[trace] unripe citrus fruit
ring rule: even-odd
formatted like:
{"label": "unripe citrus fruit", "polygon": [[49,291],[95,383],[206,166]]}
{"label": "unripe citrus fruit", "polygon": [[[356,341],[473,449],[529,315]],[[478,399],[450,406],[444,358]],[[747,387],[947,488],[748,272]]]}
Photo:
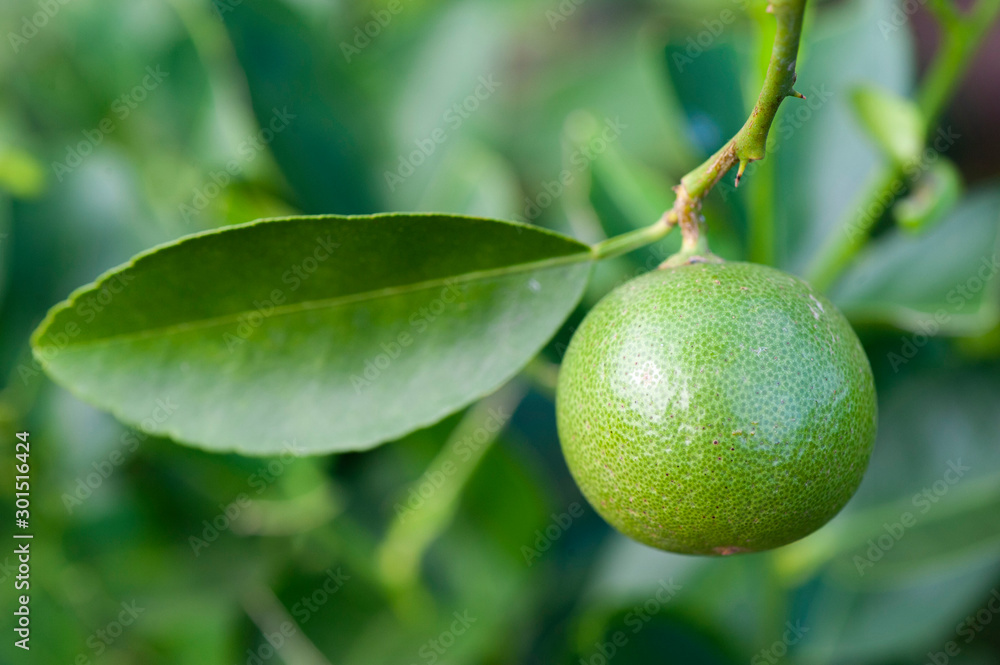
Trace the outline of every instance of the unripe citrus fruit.
{"label": "unripe citrus fruit", "polygon": [[621,286],[596,305],[573,336],[560,371],[556,400],[559,435],[570,471],[590,503],[612,526],[640,542],[670,551],[694,554],[728,554],[766,550],[800,539],[829,521],[855,493],[867,466],[876,433],[876,400],[872,372],[861,344],[844,316],[826,299],[801,280],[771,268],[747,263],[705,263],[655,270]]}

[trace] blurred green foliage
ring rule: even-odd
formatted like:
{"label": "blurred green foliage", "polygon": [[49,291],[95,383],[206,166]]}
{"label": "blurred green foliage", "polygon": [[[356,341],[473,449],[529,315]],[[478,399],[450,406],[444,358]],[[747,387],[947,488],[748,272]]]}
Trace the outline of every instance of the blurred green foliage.
{"label": "blurred green foliage", "polygon": [[[550,388],[552,368],[584,310],[620,281],[654,267],[679,241],[675,238],[598,266],[583,305],[513,391],[520,401],[507,427],[454,474],[442,472],[448,447],[479,428],[480,406],[368,453],[304,459],[216,456],[126,429],[47,381],[27,353],[28,334],[54,302],[141,249],[196,231],[278,214],[433,210],[531,221],[591,242],[652,223],[671,202],[670,187],[739,126],[754,101],[773,32],[762,4],[717,0],[630,1],[426,0],[327,2],[313,0],[108,0],[99,3],[10,0],[0,7],[5,42],[0,54],[0,346],[3,515],[13,515],[13,432],[28,430],[32,439],[32,651],[14,649],[8,609],[0,660],[12,663],[392,663],[708,663],[983,664],[1000,662],[996,596],[1000,587],[1000,303],[996,275],[1000,188],[980,181],[921,235],[895,228],[886,208],[876,237],[832,292],[867,344],[880,394],[880,434],[867,480],[844,513],[815,535],[773,553],[715,560],[676,556],[641,547],[613,533],[587,506],[571,481],[558,449]],[[705,206],[714,248],[727,258],[749,257],[800,273],[859,196],[883,155],[851,108],[858,87],[908,98],[917,79],[911,29],[881,30],[896,5],[884,0],[839,0],[812,8],[799,65],[799,87],[810,100],[784,104],[772,132],[769,158],[751,167],[739,191],[726,178]],[[3,598],[12,599],[15,559],[10,546],[0,552]],[[611,140],[599,140],[602,124],[618,119],[627,127]]]}

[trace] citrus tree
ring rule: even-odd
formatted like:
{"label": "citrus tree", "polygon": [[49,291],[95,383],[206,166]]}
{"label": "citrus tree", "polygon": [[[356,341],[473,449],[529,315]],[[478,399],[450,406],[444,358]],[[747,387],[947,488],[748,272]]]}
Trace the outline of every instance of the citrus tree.
{"label": "citrus tree", "polygon": [[[222,468],[205,521],[179,536],[197,562],[234,556],[224,536],[242,516],[264,534],[312,534],[252,573],[252,592],[240,601],[270,645],[275,607],[262,579],[307,556],[350,561],[350,576],[329,572],[321,587],[365,618],[317,643],[354,646],[351,662],[379,662],[376,653],[428,662],[444,642],[461,644],[448,657],[469,661],[503,652],[504,609],[526,601],[549,552],[572,545],[586,554],[554,559],[567,567],[593,565],[595,544],[574,542],[573,526],[591,518],[571,487],[552,510],[539,510],[534,481],[494,443],[509,436],[515,412],[553,411],[566,461],[545,466],[552,478],[567,468],[593,510],[626,536],[663,550],[725,558],[683,559],[617,544],[569,643],[537,649],[604,663],[630,643],[638,654],[685,623],[692,662],[731,662],[736,653],[774,660],[800,641],[802,662],[875,662],[952,620],[993,578],[997,496],[992,412],[997,316],[995,281],[1000,198],[994,186],[963,193],[961,175],[945,155],[958,140],[940,120],[1000,10],[997,0],[979,0],[966,10],[938,0],[926,3],[941,29],[941,44],[917,88],[890,37],[902,28],[862,2],[840,23],[801,0],[728,4],[660,56],[681,106],[692,80],[712,71],[719,88],[740,86],[727,29],[744,10],[759,26],[749,113],[723,95],[709,112],[735,131],[730,139],[692,132],[705,160],[670,133],[635,140],[649,159],[638,160],[618,143],[630,129],[620,118],[562,112],[554,129],[564,153],[553,157],[505,136],[520,165],[552,158],[562,169],[521,196],[498,151],[463,144],[424,181],[420,166],[437,158],[478,107],[511,82],[479,75],[470,95],[447,107],[440,126],[404,146],[375,179],[390,193],[376,198],[362,152],[384,149],[374,137],[361,149],[342,137],[375,123],[346,103],[307,94],[328,75],[299,41],[323,42],[277,2],[219,4],[220,25],[178,2],[216,99],[230,99],[224,71],[238,64],[251,89],[248,154],[274,153],[262,179],[287,178],[300,209],[342,213],[298,215],[258,182],[214,170],[190,197],[163,193],[159,215],[198,228],[141,252],[53,306],[31,335],[31,357],[13,363],[16,385],[31,386],[41,370],[71,393],[132,427],[134,442],[178,456],[183,481]],[[347,66],[383,72],[373,50],[407,14],[398,4],[375,11],[332,48]],[[734,617],[721,590],[737,587],[740,600],[760,610],[760,626],[747,626],[731,649],[713,645],[690,615],[721,625]],[[810,605],[812,628],[771,646],[796,603]],[[378,538],[342,516],[347,496],[371,508]],[[53,171],[60,182],[86,171],[86,155],[72,147]],[[918,374],[945,354],[952,336],[964,361],[939,376]],[[293,603],[305,582],[297,579],[283,599],[301,627],[322,609]],[[35,393],[7,392],[5,418],[27,418]],[[84,482],[58,496],[70,516],[97,490]],[[580,3],[563,3],[545,15],[554,35],[572,18]],[[9,169],[5,188],[31,194],[31,168]],[[879,613],[903,617],[887,637],[864,622]],[[602,83],[614,99],[622,62],[611,57]],[[152,68],[140,85],[150,97],[168,76]],[[282,495],[278,508],[246,497],[247,488]],[[379,474],[420,463],[420,474],[389,482]],[[450,608],[455,597],[485,606],[472,618]],[[344,76],[336,79],[350,94],[376,86]],[[879,54],[878,77],[862,85],[870,53]],[[660,608],[679,603],[685,618],[661,621]],[[430,208],[454,211],[370,214],[373,209]],[[496,529],[480,539],[466,510]],[[477,620],[491,638],[461,642]],[[116,106],[128,119],[140,95],[131,93]],[[942,602],[916,616],[907,609],[930,597]],[[200,223],[206,209],[240,223]],[[271,62],[254,46],[262,39],[281,57]],[[815,121],[838,100],[844,114]],[[433,586],[435,560],[441,572],[447,594]],[[978,399],[953,404],[970,384]],[[397,631],[382,645],[380,620]],[[571,596],[552,621],[572,615]],[[827,524],[857,492],[854,508]],[[728,557],[786,546],[760,557]],[[204,610],[221,624],[229,611]],[[628,577],[647,567],[657,579]],[[288,111],[285,95],[306,101]],[[849,123],[864,135],[836,133]]]}

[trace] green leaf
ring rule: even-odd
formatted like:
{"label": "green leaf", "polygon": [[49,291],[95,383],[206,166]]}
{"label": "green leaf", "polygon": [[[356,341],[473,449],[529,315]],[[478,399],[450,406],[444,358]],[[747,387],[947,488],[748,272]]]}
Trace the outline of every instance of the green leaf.
{"label": "green leaf", "polygon": [[308,212],[367,213],[378,207],[368,176],[372,171],[368,156],[375,150],[382,105],[377,101],[362,105],[355,103],[360,96],[371,97],[350,73],[351,64],[345,61],[337,39],[309,41],[310,29],[286,3],[273,0],[242,4],[223,16],[234,52],[245,75],[254,113],[261,129],[277,129],[266,144],[296,195],[300,208]]}
{"label": "green leaf", "polygon": [[890,158],[899,163],[911,162],[919,158],[924,144],[925,123],[917,106],[910,100],[880,88],[865,86],[854,90],[852,94],[853,108],[858,119],[874,141]]}
{"label": "green leaf", "polygon": [[283,452],[291,445],[304,454],[366,449],[432,423],[496,389],[524,366],[556,331],[580,299],[590,268],[590,248],[567,237],[526,225],[469,217],[406,214],[359,217],[305,217],[269,220],[197,234],[146,252],[84,287],[51,310],[33,337],[33,350],[51,376],[83,398],[148,431],[212,450],[260,455]]}
{"label": "green leaf", "polygon": [[893,208],[893,215],[900,228],[906,231],[918,234],[924,232],[941,221],[958,201],[962,192],[962,176],[954,163],[944,157],[940,157],[919,179],[912,190],[906,197],[898,201]]}
{"label": "green leaf", "polygon": [[[801,663],[835,663],[844,664],[893,662],[892,658],[902,653],[926,655],[929,651],[940,652],[948,640],[956,640],[964,647],[964,638],[955,631],[969,610],[975,611],[977,602],[986,597],[998,571],[995,558],[963,567],[928,571],[927,575],[902,583],[887,585],[844,586],[833,580],[824,580],[811,591],[812,601],[802,623],[812,629],[798,646]],[[929,663],[934,661],[911,659],[903,662]]]}
{"label": "green leaf", "polygon": [[936,227],[917,237],[894,229],[869,245],[831,294],[833,300],[852,320],[889,324],[923,333],[970,335],[983,333],[996,323],[1000,314],[995,296],[998,288],[996,263],[1000,249],[1000,188],[971,193]]}
{"label": "green leaf", "polygon": [[[500,154],[480,142],[456,137],[451,149],[443,155],[440,167],[432,174],[416,204],[418,210],[446,211],[464,215],[501,214],[506,217],[515,215],[523,205],[516,173]],[[400,210],[410,206],[399,206]]]}
{"label": "green leaf", "polygon": [[36,196],[44,189],[45,175],[43,167],[31,153],[14,147],[0,148],[0,188],[4,189],[17,197],[31,197]]}
{"label": "green leaf", "polygon": [[[745,661],[733,644],[728,629],[722,637],[724,624],[696,620],[679,612],[672,612],[668,602],[659,610],[643,614],[639,604],[621,608],[597,626],[586,625],[578,631],[579,635],[569,647],[574,654],[561,662],[599,663],[611,661],[611,657],[602,655],[609,653],[623,663],[657,663],[661,665],[731,665]],[[644,607],[655,607],[660,604],[657,596],[658,586],[652,586],[643,602]],[[767,662],[761,658],[756,662]]]}

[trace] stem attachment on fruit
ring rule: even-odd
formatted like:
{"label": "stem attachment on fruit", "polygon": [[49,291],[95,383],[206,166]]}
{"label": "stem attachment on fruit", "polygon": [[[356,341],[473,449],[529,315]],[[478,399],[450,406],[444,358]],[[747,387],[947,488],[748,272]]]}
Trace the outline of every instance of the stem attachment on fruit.
{"label": "stem attachment on fruit", "polygon": [[793,89],[796,78],[795,68],[806,0],[771,0],[767,9],[777,19],[777,29],[773,48],[761,92],[750,116],[737,134],[705,162],[682,178],[680,184],[674,188],[677,195],[672,211],[683,234],[683,244],[680,252],[666,261],[660,267],[669,267],[697,260],[718,260],[710,251],[703,232],[704,220],[701,214],[701,203],[708,193],[733,166],[739,165],[736,181],[737,187],[748,163],[765,157],[768,133],[780,105],[786,97],[806,98]]}
{"label": "stem attachment on fruit", "polygon": [[674,188],[677,195],[673,209],[666,214],[674,214],[681,229],[682,237],[682,245],[679,251],[664,261],[659,267],[664,268],[673,267],[693,263],[713,263],[723,261],[711,252],[705,231],[705,220],[700,211],[701,203],[699,199],[693,199],[682,184]]}

